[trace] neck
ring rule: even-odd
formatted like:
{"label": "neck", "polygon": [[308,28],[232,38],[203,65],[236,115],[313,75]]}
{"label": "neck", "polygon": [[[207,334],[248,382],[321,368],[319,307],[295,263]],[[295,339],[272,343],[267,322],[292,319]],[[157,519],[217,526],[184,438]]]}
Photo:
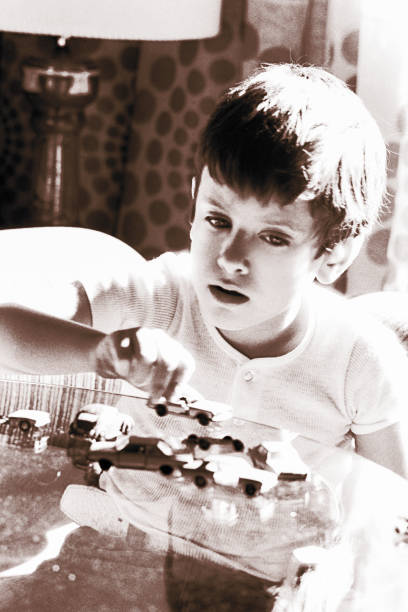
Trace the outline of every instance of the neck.
{"label": "neck", "polygon": [[250,359],[273,357],[278,357],[287,354],[296,348],[303,338],[307,330],[309,319],[309,308],[307,304],[302,303],[295,313],[286,313],[277,319],[273,319],[256,326],[243,330],[218,330],[221,335],[230,345]]}

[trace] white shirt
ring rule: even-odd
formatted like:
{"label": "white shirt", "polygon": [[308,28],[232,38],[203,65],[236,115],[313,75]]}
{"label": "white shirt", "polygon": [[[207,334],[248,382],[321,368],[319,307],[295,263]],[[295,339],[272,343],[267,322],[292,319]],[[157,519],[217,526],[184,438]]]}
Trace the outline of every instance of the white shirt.
{"label": "white shirt", "polygon": [[140,263],[131,270],[123,269],[116,274],[84,284],[92,308],[93,326],[107,333],[115,330],[141,326],[161,328],[183,344],[192,353],[197,367],[190,383],[208,399],[232,404],[235,416],[272,426],[286,428],[330,445],[337,445],[346,441],[351,432],[357,434],[371,433],[399,421],[407,396],[407,356],[394,335],[377,321],[364,314],[347,299],[317,285],[311,291],[312,315],[305,335],[297,347],[289,353],[280,357],[249,359],[227,343],[215,328],[208,326],[202,316],[190,279],[190,255],[167,253],[154,260]]}

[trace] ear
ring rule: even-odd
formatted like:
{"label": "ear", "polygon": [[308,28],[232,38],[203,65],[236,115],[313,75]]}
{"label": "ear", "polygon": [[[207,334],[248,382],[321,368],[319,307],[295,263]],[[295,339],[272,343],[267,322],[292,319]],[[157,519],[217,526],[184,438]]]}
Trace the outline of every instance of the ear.
{"label": "ear", "polygon": [[330,284],[337,280],[341,275],[352,263],[360,251],[364,238],[362,235],[355,237],[351,237],[337,244],[330,250],[325,252],[321,257],[321,263],[316,276],[317,280],[323,284]]}

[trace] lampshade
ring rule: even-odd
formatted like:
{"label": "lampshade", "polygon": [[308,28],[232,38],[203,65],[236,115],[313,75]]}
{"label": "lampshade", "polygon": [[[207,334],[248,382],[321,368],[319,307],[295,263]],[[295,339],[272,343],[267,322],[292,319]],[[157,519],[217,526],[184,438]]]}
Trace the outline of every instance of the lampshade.
{"label": "lampshade", "polygon": [[220,24],[221,0],[0,0],[0,30],[12,32],[51,35],[67,38],[76,37],[130,40],[179,40],[211,37],[218,33]]}

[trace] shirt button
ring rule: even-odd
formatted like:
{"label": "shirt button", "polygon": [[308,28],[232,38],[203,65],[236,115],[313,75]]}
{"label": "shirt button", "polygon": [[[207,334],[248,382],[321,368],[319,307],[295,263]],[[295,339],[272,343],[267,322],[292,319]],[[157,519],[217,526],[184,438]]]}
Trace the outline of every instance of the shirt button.
{"label": "shirt button", "polygon": [[248,382],[252,381],[254,377],[254,373],[251,371],[246,371],[244,374],[244,380]]}

